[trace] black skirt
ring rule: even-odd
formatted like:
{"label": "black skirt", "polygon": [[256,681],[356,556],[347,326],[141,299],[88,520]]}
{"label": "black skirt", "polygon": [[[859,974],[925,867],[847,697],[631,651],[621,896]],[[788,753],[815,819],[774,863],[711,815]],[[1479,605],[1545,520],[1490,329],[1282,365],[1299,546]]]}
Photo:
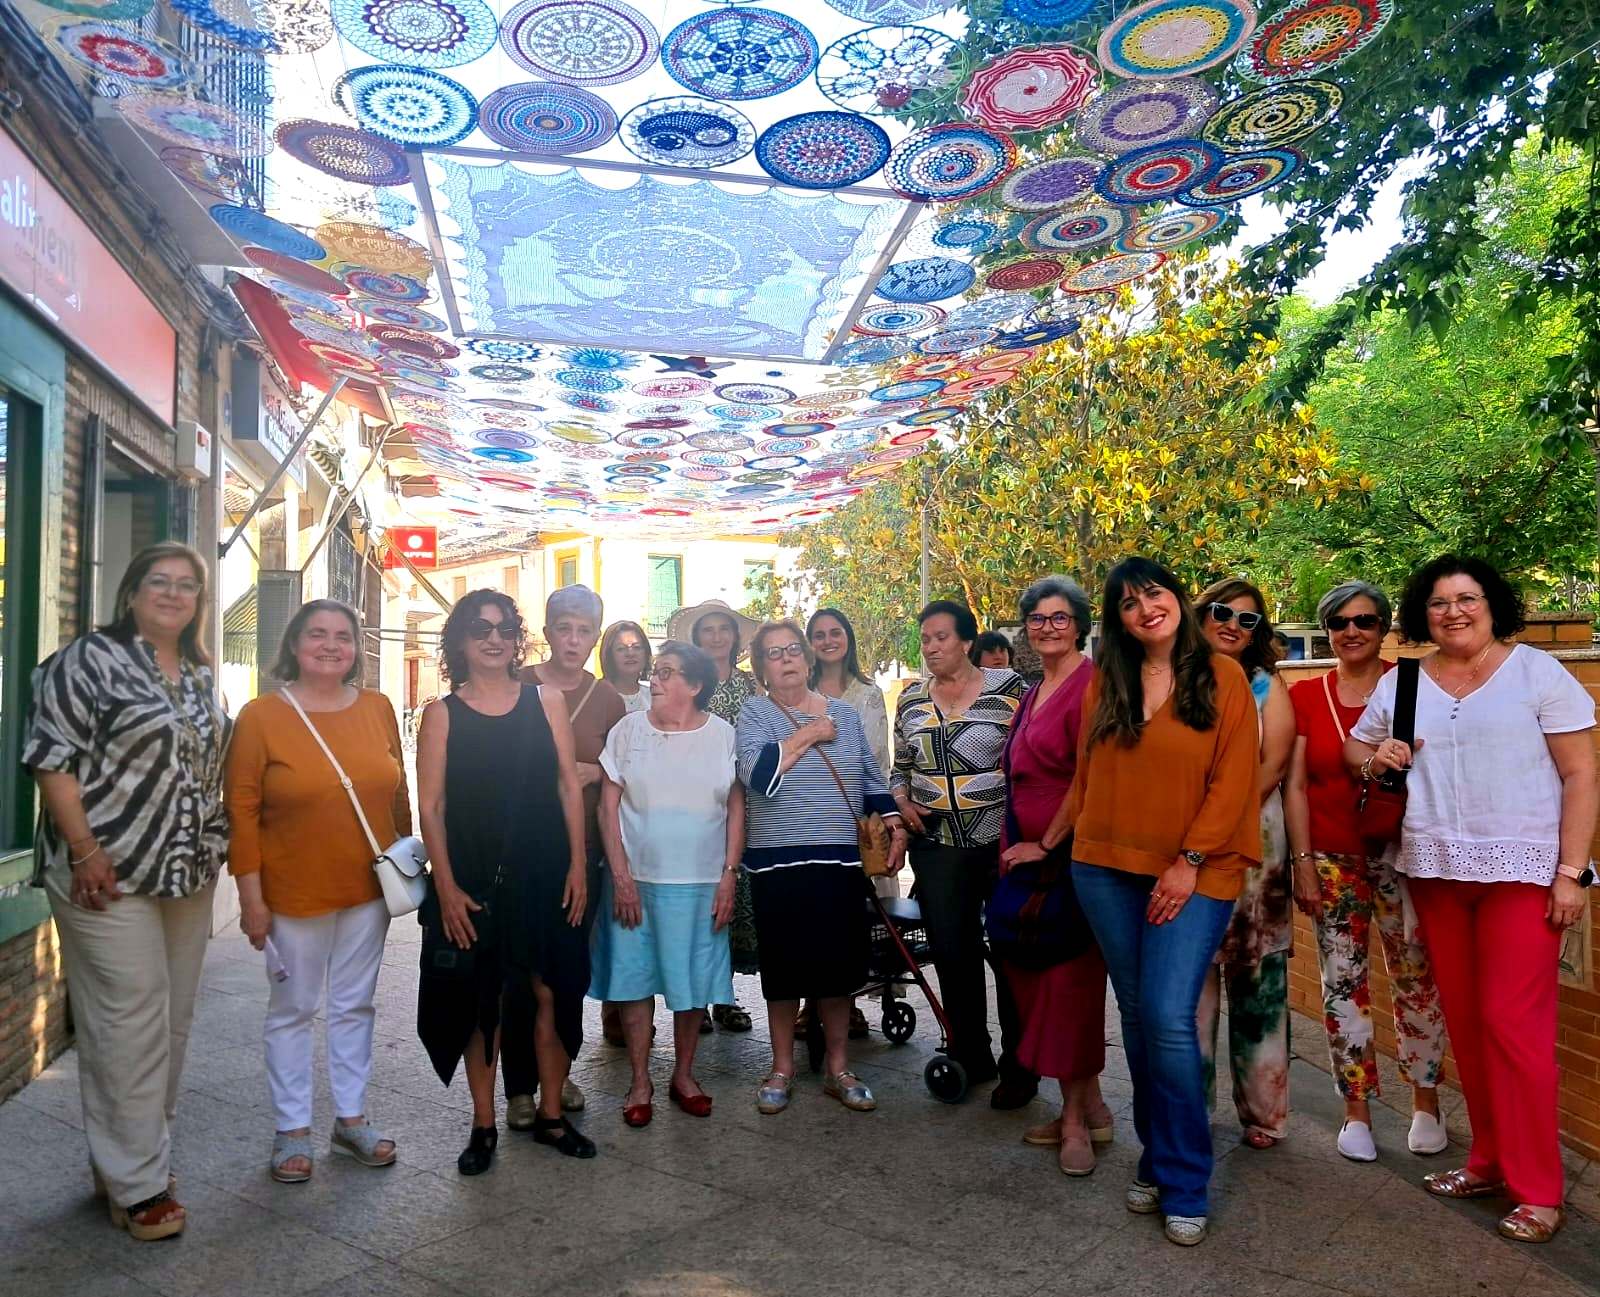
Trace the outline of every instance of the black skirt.
{"label": "black skirt", "polygon": [[869,885],[861,865],[817,862],[751,871],[750,876],[763,998],[774,1001],[852,996],[867,980],[870,945],[868,912]]}

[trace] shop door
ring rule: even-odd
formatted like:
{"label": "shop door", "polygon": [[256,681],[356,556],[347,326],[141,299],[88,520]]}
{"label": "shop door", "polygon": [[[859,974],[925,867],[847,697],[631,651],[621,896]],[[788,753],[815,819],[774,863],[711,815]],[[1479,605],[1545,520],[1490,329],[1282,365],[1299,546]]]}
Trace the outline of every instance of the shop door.
{"label": "shop door", "polygon": [[110,448],[106,452],[100,523],[101,576],[98,583],[97,624],[106,624],[115,618],[114,597],[133,555],[146,546],[171,538],[171,482],[146,472]]}
{"label": "shop door", "polygon": [[0,853],[26,845],[32,832],[32,785],[19,763],[29,676],[36,663],[39,634],[41,495],[39,483],[42,412],[39,406],[0,385]]}

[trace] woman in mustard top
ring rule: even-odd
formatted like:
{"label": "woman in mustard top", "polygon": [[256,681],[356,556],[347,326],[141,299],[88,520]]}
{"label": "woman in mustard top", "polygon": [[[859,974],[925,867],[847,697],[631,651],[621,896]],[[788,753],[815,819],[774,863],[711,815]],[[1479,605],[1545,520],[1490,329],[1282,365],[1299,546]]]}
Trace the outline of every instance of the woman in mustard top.
{"label": "woman in mustard top", "polygon": [[[1199,995],[1230,919],[1246,870],[1261,859],[1256,711],[1250,687],[1238,663],[1213,652],[1175,575],[1150,559],[1130,558],[1113,567],[1106,580],[1096,672],[1085,699],[1083,736],[1070,801],[1074,887],[1104,956],[1117,998],[1134,1094],[1134,1123],[1143,1151],[1125,1203],[1139,1214],[1164,1213],[1167,1239],[1187,1247],[1204,1239],[1212,1150],[1196,1022]],[[1052,824],[1045,839],[1067,835]]]}
{"label": "woman in mustard top", "polygon": [[372,863],[373,851],[332,765],[307,726],[313,724],[350,779],[375,836],[383,846],[413,830],[396,714],[384,694],[359,687],[361,628],[355,611],[335,600],[306,603],[289,622],[274,672],[307,715],[304,719],[278,694],[263,695],[242,708],[228,755],[226,801],[231,825],[230,866],[239,886],[242,930],[258,950],[272,944],[268,959],[269,999],[264,1028],[269,1088],[277,1122],[269,1170],[275,1180],[302,1183],[312,1174],[313,1026],[325,985],[328,1069],[336,1117],[330,1148],[372,1167],[393,1164],[396,1147],[365,1119],[365,1093],[372,1062],[374,995],[389,919]]}

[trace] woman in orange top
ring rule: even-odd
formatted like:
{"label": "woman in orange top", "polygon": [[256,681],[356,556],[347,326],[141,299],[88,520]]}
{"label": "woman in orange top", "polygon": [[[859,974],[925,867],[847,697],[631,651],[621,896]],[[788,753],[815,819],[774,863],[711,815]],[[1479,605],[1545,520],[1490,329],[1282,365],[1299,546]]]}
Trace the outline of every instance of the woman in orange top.
{"label": "woman in orange top", "polygon": [[270,995],[264,1029],[269,1087],[277,1121],[270,1166],[272,1178],[291,1184],[311,1176],[313,1022],[326,984],[327,1056],[336,1118],[330,1148],[372,1167],[395,1161],[395,1146],[366,1121],[364,1098],[372,1061],[374,995],[389,919],[372,863],[373,851],[331,763],[306,725],[312,724],[349,776],[376,839],[385,846],[413,829],[395,710],[384,694],[359,687],[361,628],[355,611],[335,600],[315,600],[304,605],[288,624],[274,673],[308,716],[303,720],[285,698],[270,693],[245,705],[238,719],[227,762],[226,801],[231,826],[230,865],[241,894],[241,928],[257,950],[267,948]]}
{"label": "woman in orange top", "polygon": [[[1239,664],[1213,652],[1175,575],[1150,559],[1130,558],[1113,567],[1106,580],[1097,668],[1084,702],[1085,724],[1070,802],[1074,886],[1102,951],[1118,1001],[1134,1094],[1134,1124],[1144,1150],[1125,1205],[1139,1214],[1164,1213],[1167,1239],[1189,1247],[1205,1238],[1212,1146],[1196,1024],[1198,999],[1249,867],[1261,860],[1256,712],[1250,686]],[[1045,837],[1067,836],[1053,824]]]}

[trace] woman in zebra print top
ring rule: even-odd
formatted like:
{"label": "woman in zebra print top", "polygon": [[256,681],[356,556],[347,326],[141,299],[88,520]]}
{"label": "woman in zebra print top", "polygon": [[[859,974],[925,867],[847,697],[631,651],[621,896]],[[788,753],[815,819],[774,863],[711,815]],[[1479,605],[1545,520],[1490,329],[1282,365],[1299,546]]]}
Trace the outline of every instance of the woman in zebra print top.
{"label": "woman in zebra print top", "polygon": [[79,1051],[84,1122],[96,1185],[109,1199],[111,1220],[141,1241],[170,1236],[184,1229],[185,1212],[172,1195],[169,1131],[210,923],[214,884],[226,850],[227,824],[222,802],[222,769],[229,722],[218,704],[203,641],[208,572],[200,554],[178,543],[149,546],[133,558],[116,594],[114,622],[60,650],[37,669],[23,758],[40,787],[46,810],[36,848],[35,884],[45,888],[61,938]]}

